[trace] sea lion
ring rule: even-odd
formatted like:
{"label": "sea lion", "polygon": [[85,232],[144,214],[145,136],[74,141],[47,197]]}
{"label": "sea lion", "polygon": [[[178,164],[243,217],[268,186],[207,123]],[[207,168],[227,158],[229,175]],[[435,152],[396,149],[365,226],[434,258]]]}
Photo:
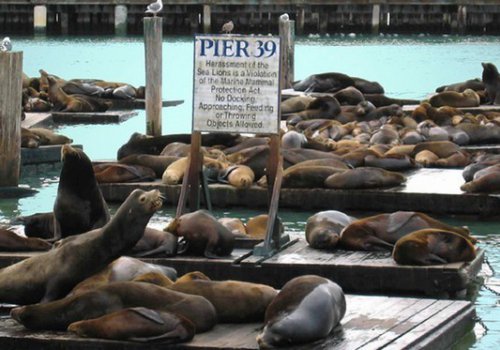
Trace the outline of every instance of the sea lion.
{"label": "sea lion", "polygon": [[242,137],[240,141],[240,142],[231,147],[224,148],[223,151],[226,155],[228,155],[236,153],[246,149],[256,147],[256,146],[267,145],[269,144],[269,137]]}
{"label": "sea lion", "polygon": [[355,219],[354,218],[336,210],[328,210],[316,213],[307,219],[305,230],[306,240],[312,248],[319,249],[332,249],[336,247],[340,238],[340,232]]}
{"label": "sea lion", "polygon": [[299,120],[320,119],[322,118],[327,119],[333,119],[341,112],[341,107],[339,103],[333,96],[326,95],[324,96],[318,97],[309,103],[308,108],[300,112],[298,112],[292,115],[298,117]]}
{"label": "sea lion", "polygon": [[98,183],[114,183],[137,182],[143,182],[154,181],[156,177],[154,170],[145,166],[137,165],[114,163],[102,163],[93,165],[93,170],[95,174],[95,177]]}
{"label": "sea lion", "polygon": [[72,139],[67,137],[63,135],[54,133],[53,131],[45,128],[30,128],[29,130],[40,138],[42,146],[43,145],[60,145],[70,143],[74,142],[73,141]]}
{"label": "sea lion", "polygon": [[288,149],[295,148],[302,148],[307,142],[307,138],[303,133],[295,131],[296,130],[288,130],[281,138],[281,147],[284,148]]}
{"label": "sea lion", "polygon": [[203,297],[178,292],[148,283],[134,282],[113,282],[98,287],[92,290],[47,303],[42,303],[18,307],[11,310],[11,317],[29,329],[36,330],[66,330],[71,323],[78,321],[97,318],[109,313],[131,307],[144,307],[160,311],[166,311],[181,315],[194,323],[197,334],[210,330],[216,323],[216,310],[210,302]]}
{"label": "sea lion", "polygon": [[119,163],[126,164],[141,165],[153,169],[155,173],[157,178],[161,178],[166,168],[172,163],[180,157],[165,156],[144,154],[134,154],[119,160]]}
{"label": "sea lion", "polygon": [[51,111],[53,107],[51,103],[39,97],[30,97],[24,102],[23,103],[23,110],[26,112],[46,112]]}
{"label": "sea lion", "polygon": [[456,128],[463,131],[468,135],[469,139],[469,144],[481,144],[496,143],[500,142],[500,126],[492,124],[487,125],[483,125],[468,123],[461,123],[457,125],[456,124]]}
{"label": "sea lion", "polygon": [[167,231],[154,229],[147,226],[142,237],[131,250],[130,254],[137,257],[145,257],[159,254],[163,257],[175,256],[177,252],[177,237],[171,233]]}
{"label": "sea lion", "polygon": [[475,91],[485,90],[485,86],[481,79],[477,78],[474,79],[470,79],[465,81],[441,86],[437,88],[436,88],[435,92],[450,91],[462,92],[467,89],[471,89]]}
{"label": "sea lion", "polygon": [[[252,238],[257,239],[265,239],[267,232],[267,227],[269,218],[268,214],[262,214],[255,216],[251,217],[247,220],[246,225],[247,235]],[[284,232],[284,226],[280,217],[276,216],[275,225],[281,234]]]}
{"label": "sea lion", "polygon": [[370,144],[399,144],[400,139],[399,138],[399,134],[395,127],[390,124],[384,124],[379,130],[374,133],[370,139]]}
{"label": "sea lion", "polygon": [[473,180],[462,185],[460,188],[462,191],[475,193],[482,192],[490,193],[500,191],[500,164],[495,164],[475,172]]}
{"label": "sea lion", "polygon": [[221,256],[227,256],[231,254],[234,246],[234,237],[230,231],[220,223],[206,210],[199,210],[194,212],[185,214],[171,221],[166,229],[179,237],[183,237],[187,244],[187,251],[192,254],[203,255],[208,258],[217,258]]}
{"label": "sea lion", "polygon": [[256,178],[259,178],[266,174],[266,168],[268,164],[268,159],[270,152],[269,144],[245,148],[240,151],[231,154],[227,156],[227,161],[234,164],[240,164],[245,165],[251,168]]}
{"label": "sea lion", "polygon": [[61,150],[62,166],[58,188],[53,210],[55,219],[54,224],[54,237],[57,239],[82,233],[97,228],[101,227],[108,222],[110,217],[108,208],[96,180],[90,159],[87,156],[81,149],[76,149],[65,143]]}
{"label": "sea lion", "polygon": [[339,115],[334,118],[338,121],[343,124],[355,121],[360,121],[364,120],[366,116],[372,113],[376,108],[371,102],[367,101],[362,101],[355,105],[351,105],[341,106],[341,111]]}
{"label": "sea lion", "polygon": [[110,263],[99,272],[83,280],[74,287],[68,295],[73,295],[80,294],[84,292],[92,290],[100,286],[114,282],[118,282],[133,281],[136,277],[152,272],[160,274],[174,281],[177,279],[177,273],[175,269],[167,266],[147,263],[135,258],[123,256],[116,259]]}
{"label": "sea lion", "polygon": [[406,105],[416,105],[420,103],[420,101],[419,100],[411,99],[404,99],[392,98],[387,96],[383,94],[379,94],[375,93],[376,94],[364,94],[365,100],[370,102],[377,107],[388,106],[392,104],[396,104],[401,106]]}
{"label": "sea lion", "polygon": [[478,107],[480,104],[480,97],[474,90],[470,89],[465,89],[462,93],[453,91],[446,91],[440,92],[434,95],[429,99],[429,103],[434,107],[448,106],[457,108],[472,107]]}
{"label": "sea lion", "polygon": [[53,212],[48,212],[44,213],[37,213],[27,216],[20,216],[15,218],[14,223],[20,223],[24,225],[24,234],[29,237],[36,237],[45,239],[49,239],[54,237],[54,216]]}
{"label": "sea lion", "polygon": [[147,192],[136,189],[131,193],[112,218],[103,228],[94,230],[78,236],[69,242],[49,251],[29,258],[0,270],[0,301],[8,303],[27,304],[50,301],[63,297],[79,282],[97,272],[134,246],[141,237],[148,222],[153,213],[161,207],[162,203],[159,191],[155,190]]}
{"label": "sea lion", "polygon": [[248,166],[239,164],[240,165],[233,165],[221,170],[218,175],[218,181],[222,183],[227,183],[233,186],[238,189],[245,189],[251,187],[255,179],[255,175],[252,169]]}
{"label": "sea lion", "polygon": [[213,304],[217,312],[217,318],[219,322],[228,323],[258,322],[263,320],[266,309],[271,302],[278,293],[275,289],[267,285],[233,280],[218,281],[214,281],[207,278],[199,277],[200,272],[192,272],[181,277],[174,283],[168,286],[169,289],[188,294],[203,296]]}
{"label": "sea lion", "polygon": [[19,235],[11,230],[5,229],[7,228],[0,227],[0,251],[46,251],[52,248],[53,245],[42,239],[30,237],[24,237]]}
{"label": "sea lion", "polygon": [[391,171],[401,171],[411,169],[419,166],[414,159],[406,155],[385,155],[380,157],[370,154],[365,156],[364,161],[364,166],[369,167],[373,167],[380,168]]}
{"label": "sea lion", "polygon": [[331,175],[347,171],[346,169],[329,166],[315,165],[302,165],[295,167],[286,169],[283,174],[282,183],[282,188],[320,188],[324,187],[325,180]]}
{"label": "sea lion", "polygon": [[[189,165],[189,157],[182,157],[175,161],[170,164],[165,170],[162,176],[162,183],[169,185],[174,185],[182,183],[185,172]],[[213,170],[214,173],[218,174],[227,167],[226,163],[215,160],[208,157],[203,157],[203,163],[204,167]]]}
{"label": "sea lion", "polygon": [[472,181],[475,173],[480,170],[488,167],[493,165],[500,164],[500,154],[480,153],[473,157],[473,162],[464,168],[462,175],[465,181]]}
{"label": "sea lion", "polygon": [[385,116],[386,117],[398,116],[402,116],[403,115],[403,111],[401,106],[397,104],[393,104],[386,106],[376,107],[376,109],[368,113],[364,116],[363,120],[369,121],[374,120],[378,120]]}
{"label": "sea lion", "polygon": [[354,81],[354,87],[360,91],[364,94],[384,94],[384,89],[378,82],[374,81],[369,81],[361,78],[355,77],[351,77]]}
{"label": "sea lion", "polygon": [[343,172],[332,175],[325,179],[324,184],[326,188],[343,189],[352,189],[373,188],[398,186],[406,181],[406,177],[398,172],[388,171],[384,169],[371,167],[358,167],[358,168],[347,170]]}
{"label": "sea lion", "polygon": [[40,146],[41,142],[40,138],[29,130],[30,129],[22,128],[21,126],[21,147],[30,148],[37,148]]}
{"label": "sea lion", "polygon": [[456,232],[474,243],[476,239],[470,235],[469,229],[448,225],[422,213],[410,211],[398,211],[393,213],[381,214],[356,220],[346,227],[341,233],[340,243],[344,248],[357,250],[380,251],[392,250],[397,240],[409,233],[415,231],[422,229],[433,228]]}
{"label": "sea lion", "polygon": [[[341,157],[337,155],[330,152],[323,151],[311,149],[281,149],[281,153],[283,157],[284,165],[286,168],[286,164],[296,164],[303,161],[315,159],[322,159],[329,158],[334,159],[341,160]],[[256,178],[261,178],[257,174],[256,172]]]}
{"label": "sea lion", "polygon": [[265,315],[264,328],[257,338],[260,350],[281,346],[285,347],[297,344],[311,342],[326,337],[340,322],[346,311],[346,303],[344,294],[340,286],[325,278],[313,275],[304,275],[288,281],[268,307]]}
{"label": "sea lion", "polygon": [[179,142],[172,142],[165,146],[165,148],[161,151],[160,155],[165,156],[187,157],[190,153],[191,146],[187,143]]}
{"label": "sea lion", "polygon": [[355,87],[354,86],[350,86],[345,88],[334,93],[333,97],[335,97],[341,105],[356,105],[361,102],[366,100],[365,99],[363,93]]}
{"label": "sea lion", "polygon": [[286,114],[299,112],[304,110],[308,108],[310,102],[314,100],[315,98],[311,96],[304,95],[302,96],[295,96],[287,99],[281,102],[280,107],[280,111],[282,115],[286,115]]}
{"label": "sea lion", "polygon": [[438,126],[431,120],[426,120],[419,123],[416,130],[423,136],[426,141],[449,141],[449,136],[445,129]]}
{"label": "sea lion", "polygon": [[126,340],[140,342],[160,341],[164,344],[169,344],[183,342],[191,340],[195,334],[195,326],[191,321],[180,315],[164,311],[160,311],[139,307],[134,308],[128,308],[105,315],[95,319],[74,322],[69,325],[67,330],[83,337],[100,338],[116,340]]}
{"label": "sea lion", "polygon": [[500,75],[497,68],[494,64],[490,63],[485,63],[481,63],[483,68],[482,79],[487,95],[488,99],[488,103],[491,104],[500,105]]}
{"label": "sea lion", "polygon": [[354,80],[346,74],[331,72],[329,73],[315,74],[311,75],[304,79],[300,81],[293,83],[293,88],[295,91],[314,92],[335,92],[340,90],[349,86],[354,86]]}
{"label": "sea lion", "polygon": [[465,262],[474,260],[476,254],[476,250],[473,244],[468,240],[462,236],[456,233],[440,229],[422,229],[408,234],[397,241],[392,254],[393,258],[398,264],[407,265],[430,265],[443,264],[457,262]]}
{"label": "sea lion", "polygon": [[244,238],[248,238],[247,235],[247,230],[246,226],[241,219],[237,218],[236,218],[222,217],[224,218],[219,218],[217,221],[221,223],[224,226],[236,237]]}

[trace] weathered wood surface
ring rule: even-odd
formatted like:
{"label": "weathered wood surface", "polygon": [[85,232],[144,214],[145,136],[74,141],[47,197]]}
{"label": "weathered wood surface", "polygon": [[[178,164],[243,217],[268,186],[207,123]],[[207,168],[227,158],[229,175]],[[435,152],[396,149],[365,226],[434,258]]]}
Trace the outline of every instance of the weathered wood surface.
{"label": "weathered wood surface", "polygon": [[[500,207],[500,196],[496,194],[483,194],[465,193],[460,190],[460,186],[465,182],[462,177],[460,169],[446,169],[424,168],[404,173],[408,178],[405,184],[393,188],[379,189],[341,190],[320,188],[304,189],[282,188],[280,198],[280,208],[296,208],[304,210],[326,209],[371,211],[386,212],[401,210],[423,211],[428,213],[447,214],[464,214],[485,216],[493,216],[498,215]],[[209,188],[212,204],[216,207],[232,207],[236,206],[252,208],[266,207],[268,203],[267,190],[256,185],[248,189],[237,189],[229,185],[219,184],[210,184]],[[176,205],[179,197],[180,185],[169,186],[158,181],[145,183],[100,184],[105,200],[112,202],[122,202],[135,188],[152,189],[159,189],[166,197],[165,203]]]}
{"label": "weathered wood surface", "polygon": [[[480,270],[484,257],[484,251],[479,249],[476,259],[469,263],[458,263],[430,266],[408,266],[396,264],[388,252],[372,252],[337,250],[333,251],[323,251],[310,248],[303,238],[270,258],[248,256],[249,249],[234,249],[231,256],[214,259],[207,259],[202,257],[188,256],[142,258],[143,261],[174,267],[180,275],[196,270],[201,271],[213,279],[218,280],[235,279],[267,284],[280,288],[292,278],[306,274],[316,274],[336,281],[346,292],[363,293],[418,294],[456,296],[463,294],[465,289],[470,285]],[[7,266],[38,253],[0,253],[0,267]]]}
{"label": "weathered wood surface", "polygon": [[161,97],[162,89],[162,17],[153,17],[151,18],[144,18],[144,31],[146,75],[146,134],[153,136],[162,136],[162,95]]}
{"label": "weathered wood surface", "polygon": [[[340,325],[326,339],[294,347],[287,347],[287,349],[336,349],[375,349],[384,347],[389,349],[420,348],[424,346],[432,350],[447,349],[473,327],[475,312],[473,305],[467,301],[461,301],[374,296],[346,295],[347,311]],[[169,345],[158,343],[147,344],[121,341],[109,341],[90,338],[80,338],[68,332],[52,332],[28,331],[9,317],[0,319],[0,346],[4,349],[34,348],[39,349],[104,349],[111,350],[118,349],[131,350],[148,348],[153,349],[259,349],[255,338],[260,331],[261,324],[220,324],[210,331],[196,335],[191,342],[175,345]]]}
{"label": "weathered wood surface", "polygon": [[[50,145],[46,146],[40,146],[37,148],[21,148],[21,157],[22,165],[26,165],[48,163],[56,163],[61,162],[61,151],[62,145]],[[78,144],[74,145],[72,143],[72,147],[81,149],[84,147]]]}
{"label": "weathered wood surface", "polygon": [[[481,105],[477,107],[464,107],[456,108],[466,113],[469,112],[469,113],[478,114],[485,112],[500,112],[500,106],[498,105]],[[419,105],[404,105],[403,107],[403,111],[408,112],[412,112]]]}
{"label": "weathered wood surface", "polygon": [[23,56],[23,52],[0,52],[0,155],[0,187],[9,186],[15,186],[19,185],[20,167],[21,127],[21,101]]}
{"label": "weathered wood surface", "polygon": [[125,110],[110,110],[105,112],[88,112],[90,113],[82,112],[75,113],[71,112],[51,112],[53,123],[64,124],[76,123],[89,124],[117,123],[127,120],[139,114],[135,111]]}
{"label": "weathered wood surface", "polygon": [[[110,110],[119,110],[138,109],[142,109],[142,110],[146,109],[146,103],[144,99],[137,99],[127,100],[113,99],[108,101],[112,102],[112,106]],[[184,100],[165,100],[161,102],[162,107],[172,107],[177,106],[184,103]]]}

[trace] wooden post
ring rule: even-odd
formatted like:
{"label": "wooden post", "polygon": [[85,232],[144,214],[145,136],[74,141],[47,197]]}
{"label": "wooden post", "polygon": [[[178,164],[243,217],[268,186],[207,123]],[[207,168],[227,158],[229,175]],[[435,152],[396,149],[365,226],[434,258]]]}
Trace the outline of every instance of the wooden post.
{"label": "wooden post", "polygon": [[46,32],[47,22],[47,9],[45,5],[38,5],[34,6],[34,29],[35,33],[39,34],[43,34]]}
{"label": "wooden post", "polygon": [[300,36],[301,35],[304,33],[305,13],[304,7],[298,7],[296,19],[297,19],[297,32]]}
{"label": "wooden post", "polygon": [[295,28],[295,22],[290,20],[285,20],[279,19],[279,33],[281,40],[280,47],[281,45],[281,69],[280,88],[281,90],[291,88],[294,80],[294,50]]}
{"label": "wooden post", "polygon": [[380,4],[374,4],[372,8],[372,17],[371,28],[372,34],[377,34],[379,33],[380,25]]}
{"label": "wooden post", "polygon": [[0,187],[15,186],[19,185],[20,165],[21,129],[22,79],[22,70],[23,52],[0,52],[0,77],[2,77],[0,87]]}
{"label": "wooden post", "polygon": [[191,139],[191,145],[188,166],[184,173],[181,191],[177,205],[176,218],[180,217],[185,211],[187,197],[189,192],[189,206],[190,212],[198,210],[200,202],[200,181],[203,159],[203,155],[201,152],[201,133],[197,131],[193,131]]}
{"label": "wooden post", "polygon": [[161,93],[162,89],[162,17],[149,17],[144,19],[144,30],[146,65],[146,134],[153,136],[162,136],[162,131],[161,125],[162,117],[162,97]]}
{"label": "wooden post", "polygon": [[60,14],[60,18],[61,34],[64,35],[68,35],[69,33],[69,18],[68,9],[63,7],[61,12]]}
{"label": "wooden post", "polygon": [[467,27],[467,6],[465,5],[460,5],[458,6],[457,17],[457,25],[458,33],[461,34],[465,34]]}
{"label": "wooden post", "polygon": [[203,7],[203,32],[208,34],[209,33],[211,32],[211,9],[210,5],[206,4],[204,4]]}
{"label": "wooden post", "polygon": [[115,8],[114,27],[115,25],[115,35],[124,36],[127,34],[127,6],[125,5],[116,5]]}

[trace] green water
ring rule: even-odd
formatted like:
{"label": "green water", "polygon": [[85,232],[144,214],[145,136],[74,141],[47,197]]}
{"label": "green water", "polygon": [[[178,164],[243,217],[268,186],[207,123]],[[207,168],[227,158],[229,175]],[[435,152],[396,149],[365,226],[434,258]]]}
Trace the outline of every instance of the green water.
{"label": "green water", "polygon": [[[438,86],[482,76],[481,62],[493,62],[500,68],[500,37],[416,36],[338,36],[298,38],[295,49],[295,79],[301,79],[310,74],[335,71],[380,82],[390,96],[405,98],[423,98]],[[123,38],[18,38],[11,36],[15,49],[24,51],[24,71],[30,76],[38,76],[38,69],[42,68],[50,73],[66,78],[97,78],[140,85],[144,85],[144,47],[141,37]],[[480,275],[484,283],[480,288],[475,301],[478,318],[475,329],[461,341],[459,349],[497,349],[500,344],[500,312],[498,305],[500,286],[500,234],[500,220],[478,221],[472,219],[441,217],[444,221],[469,226],[480,239],[479,246],[486,250],[488,262]],[[193,48],[192,37],[165,38],[163,49],[163,98],[170,100],[184,99],[183,105],[163,109],[163,133],[191,132]],[[61,126],[58,130],[82,145],[91,159],[107,159],[116,158],[116,151],[130,136],[133,131],[145,132],[145,114],[141,111],[138,116],[120,124]],[[55,166],[23,167],[21,183],[37,188],[40,192],[32,197],[15,200],[0,200],[0,223],[8,223],[11,217],[51,210],[55,197],[59,172],[59,167]],[[280,213],[288,232],[300,236],[307,219],[313,212],[282,211]],[[174,215],[174,208],[165,208],[153,216],[151,226],[161,227]],[[215,215],[246,218],[261,212],[253,210],[234,209],[230,211],[215,210]]]}

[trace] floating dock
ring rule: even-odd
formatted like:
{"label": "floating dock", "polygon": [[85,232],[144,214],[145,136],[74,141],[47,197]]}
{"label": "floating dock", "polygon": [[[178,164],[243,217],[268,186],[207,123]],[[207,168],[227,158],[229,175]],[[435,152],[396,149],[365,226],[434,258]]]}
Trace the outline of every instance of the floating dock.
{"label": "floating dock", "polygon": [[[409,266],[396,264],[389,252],[375,252],[336,250],[327,251],[310,248],[303,238],[299,238],[274,256],[267,258],[252,255],[250,247],[246,249],[240,248],[234,249],[231,256],[211,260],[203,257],[182,255],[166,258],[140,258],[145,262],[174,267],[180,275],[193,271],[201,271],[214,280],[241,279],[252,282],[268,284],[280,289],[286,282],[295,277],[306,274],[313,274],[322,276],[337,282],[348,293],[380,293],[396,295],[426,295],[460,297],[465,295],[467,289],[472,283],[480,270],[484,257],[484,251],[479,248],[475,260],[469,263],[465,262],[431,266]],[[0,257],[0,269],[39,253],[27,253],[23,252],[9,253],[1,252]]]}
{"label": "floating dock", "polygon": [[[40,146],[37,148],[21,148],[21,165],[31,165],[51,163],[56,163],[61,162],[61,151],[62,145],[48,145],[46,146]],[[75,148],[83,149],[83,146],[78,144],[71,144],[72,147]]]}
{"label": "floating dock", "polygon": [[84,113],[80,112],[76,113],[64,112],[52,112],[51,117],[53,122],[59,124],[69,124],[73,123],[88,124],[94,124],[117,123],[123,122],[139,114],[135,111],[127,110],[108,110],[110,111],[95,113],[97,112],[88,113]]}
{"label": "floating dock", "polygon": [[[408,177],[406,183],[400,186],[383,189],[369,189],[341,190],[322,188],[297,189],[287,188],[281,188],[279,207],[307,210],[331,209],[388,212],[403,210],[420,211],[436,214],[454,214],[477,215],[483,217],[498,215],[500,207],[500,194],[487,194],[465,193],[460,190],[460,186],[465,183],[462,177],[462,169],[424,168],[403,173]],[[229,185],[221,184],[209,184],[209,192],[212,205],[219,208],[234,207],[260,208],[268,205],[268,190],[255,185],[248,189],[237,189]],[[99,184],[104,197],[108,202],[123,202],[130,193],[136,188],[141,188],[145,190],[159,189],[166,198],[165,203],[171,205],[177,204],[181,189],[181,185],[165,185],[158,180],[154,182],[132,183],[121,183]]]}
{"label": "floating dock", "polygon": [[[286,349],[373,349],[384,348],[391,349],[424,348],[437,350],[448,349],[473,327],[475,314],[475,310],[471,302],[465,301],[370,296],[346,295],[347,309],[346,314],[341,323],[330,336],[322,340],[300,346],[286,347]],[[262,325],[257,323],[247,324],[218,324],[210,331],[195,336],[192,341],[175,345],[156,343],[138,343],[123,341],[112,341],[89,338],[80,338],[70,332],[29,331],[9,317],[0,318],[0,344],[3,349],[21,349],[60,350],[64,349],[79,350],[95,349],[120,350],[137,350],[146,348],[151,350],[176,349],[191,350],[200,349],[223,350],[243,350],[258,349],[256,338]]]}

